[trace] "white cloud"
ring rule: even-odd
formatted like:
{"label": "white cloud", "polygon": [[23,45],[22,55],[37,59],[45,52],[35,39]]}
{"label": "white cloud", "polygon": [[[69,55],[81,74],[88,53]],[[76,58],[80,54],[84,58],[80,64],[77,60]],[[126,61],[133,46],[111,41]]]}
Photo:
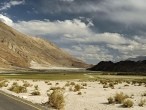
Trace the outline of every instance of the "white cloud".
{"label": "white cloud", "polygon": [[58,42],[58,46],[59,45],[66,50],[70,52],[78,57],[83,59],[91,63],[96,63],[96,61],[107,60],[122,60],[126,58],[140,55],[144,55],[146,54],[145,49],[146,51],[146,40],[145,38],[144,40],[142,36],[134,36],[133,39],[128,38],[123,35],[116,33],[107,33],[109,32],[101,33],[97,33],[91,30],[90,25],[88,24],[93,23],[91,21],[87,24],[78,19],[59,21],[60,20],[54,21],[46,20],[42,21],[36,20],[32,20],[27,22],[25,21],[14,22],[6,16],[0,15],[0,19],[7,24],[11,24],[13,27],[24,33],[33,35],[38,36],[49,36],[48,40],[49,39],[54,40],[55,43],[57,38]]}
{"label": "white cloud", "polygon": [[[127,38],[120,34],[116,33],[107,33],[109,32],[102,33],[98,33],[94,32],[90,29],[90,25],[86,24],[80,20],[76,19],[72,20],[58,21],[54,21],[44,20],[45,21],[34,20],[26,22],[27,21],[18,21],[20,22],[14,24],[14,27],[19,30],[26,33],[34,35],[38,35],[45,36],[50,35],[55,37],[56,35],[59,40],[58,44],[61,45],[68,44],[68,46],[63,48],[65,48],[68,52],[69,51],[75,55],[86,60],[87,61],[93,61],[91,62],[98,60],[98,61],[103,60],[111,60],[124,59],[124,58],[140,54],[140,50],[143,55],[145,53],[146,45],[143,45],[141,41],[143,41],[142,39],[140,42],[141,37],[137,37],[140,39],[133,38],[135,39],[131,39]],[[114,51],[118,51],[115,54]],[[100,46],[101,44],[105,46]],[[110,50],[108,49],[112,49],[112,51]]]}
{"label": "white cloud", "polygon": [[12,0],[8,2],[5,2],[3,5],[3,6],[0,7],[0,10],[6,10],[12,7],[12,6],[21,5],[19,4],[24,4],[25,2],[25,0]]}
{"label": "white cloud", "polygon": [[13,25],[13,21],[9,18],[1,14],[0,15],[0,21],[3,22],[8,25],[11,26]]}

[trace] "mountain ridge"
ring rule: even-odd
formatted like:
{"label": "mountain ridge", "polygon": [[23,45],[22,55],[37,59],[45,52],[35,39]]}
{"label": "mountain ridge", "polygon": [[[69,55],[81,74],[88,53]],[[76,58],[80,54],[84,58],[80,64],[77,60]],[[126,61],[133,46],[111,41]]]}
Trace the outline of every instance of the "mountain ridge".
{"label": "mountain ridge", "polygon": [[72,56],[58,47],[56,45],[49,41],[45,41],[44,39],[34,37],[26,35],[8,26],[5,23],[1,22],[0,23],[0,67],[3,68],[9,68],[18,67],[27,68],[31,68],[32,65],[31,62],[35,62],[37,64],[43,65],[46,67],[80,67],[78,68],[86,67],[89,65],[80,60]]}

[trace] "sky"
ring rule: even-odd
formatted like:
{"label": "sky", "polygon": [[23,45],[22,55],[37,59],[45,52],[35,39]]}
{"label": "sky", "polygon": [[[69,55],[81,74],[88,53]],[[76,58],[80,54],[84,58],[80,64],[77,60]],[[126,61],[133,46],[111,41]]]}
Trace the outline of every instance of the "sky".
{"label": "sky", "polygon": [[88,63],[92,64],[96,64],[100,61],[117,61],[124,60],[130,57],[142,56],[146,55],[146,0],[0,0],[0,20],[12,27],[26,34],[44,38],[48,40],[53,42],[60,47],[71,54],[83,60]]}

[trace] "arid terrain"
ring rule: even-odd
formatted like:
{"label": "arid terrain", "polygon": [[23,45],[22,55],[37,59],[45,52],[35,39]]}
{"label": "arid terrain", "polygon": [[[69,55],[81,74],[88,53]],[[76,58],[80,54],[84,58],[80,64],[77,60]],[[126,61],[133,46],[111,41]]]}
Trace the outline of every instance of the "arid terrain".
{"label": "arid terrain", "polygon": [[[72,79],[67,79],[67,76],[65,80],[59,80],[51,79],[50,81],[48,76],[48,80],[31,79],[31,80],[16,78],[18,79],[9,79],[1,80],[0,85],[1,86],[0,90],[12,95],[17,96],[26,100],[42,105],[49,110],[51,109],[55,109],[57,107],[61,107],[60,110],[64,109],[65,110],[145,110],[146,106],[146,84],[143,80],[144,77],[136,76],[131,77],[127,76],[112,76],[100,75],[84,74],[81,79],[75,79],[82,76],[81,75]],[[54,91],[61,91],[62,95],[62,99],[60,100],[59,105],[54,105],[52,107],[48,99],[53,100],[49,98]],[[57,95],[51,98],[53,98],[54,101],[57,96]],[[135,80],[133,79],[137,78],[140,80]],[[85,80],[84,77],[88,78],[90,78]],[[99,79],[95,79],[95,77],[98,77]],[[59,77],[61,78],[61,74]]]}
{"label": "arid terrain", "polygon": [[73,57],[73,56],[66,52],[61,49],[51,42],[47,40],[42,39],[38,37],[29,36],[19,32],[16,30],[10,27],[2,22],[0,22],[0,68],[8,68],[6,69],[15,68],[24,68],[29,69],[27,68],[38,69],[43,69],[55,67],[76,67],[80,68],[87,67],[88,65],[82,61]]}

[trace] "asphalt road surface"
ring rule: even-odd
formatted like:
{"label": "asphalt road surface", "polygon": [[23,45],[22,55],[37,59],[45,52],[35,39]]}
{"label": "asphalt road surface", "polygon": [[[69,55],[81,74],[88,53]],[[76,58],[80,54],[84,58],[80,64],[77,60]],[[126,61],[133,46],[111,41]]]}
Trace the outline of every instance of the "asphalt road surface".
{"label": "asphalt road surface", "polygon": [[6,94],[2,92],[0,92],[0,110],[43,110],[34,105],[30,103],[24,101],[18,98],[16,98],[12,96]]}

